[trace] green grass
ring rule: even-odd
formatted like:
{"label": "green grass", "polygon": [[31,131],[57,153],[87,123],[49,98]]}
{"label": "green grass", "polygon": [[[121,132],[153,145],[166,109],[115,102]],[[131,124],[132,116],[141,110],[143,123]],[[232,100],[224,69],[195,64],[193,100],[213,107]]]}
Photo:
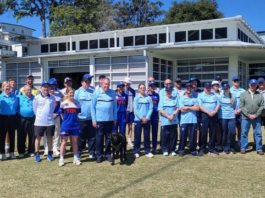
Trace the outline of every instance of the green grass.
{"label": "green grass", "polygon": [[[134,197],[138,198],[147,197],[251,197],[265,197],[264,179],[265,177],[265,163],[264,156],[259,156],[249,147],[249,151],[245,156],[239,153],[226,155],[222,153],[216,157],[209,154],[199,157],[195,157],[190,155],[186,155],[182,158],[169,156],[165,157],[160,154],[151,159],[144,156],[143,150],[139,159],[134,160],[133,155],[133,149],[129,148],[128,161],[123,165],[119,165],[119,160],[116,160],[116,165],[112,166],[106,161],[100,164],[89,158],[87,153],[82,156],[82,165],[78,166],[72,164],[72,154],[68,153],[65,160],[67,164],[63,167],[58,166],[59,159],[57,156],[53,162],[48,161],[42,156],[41,163],[35,163],[34,158],[30,158],[10,160],[0,162],[0,197],[127,197]],[[249,135],[250,142],[253,142],[252,131]],[[265,131],[263,128],[263,136]]]}

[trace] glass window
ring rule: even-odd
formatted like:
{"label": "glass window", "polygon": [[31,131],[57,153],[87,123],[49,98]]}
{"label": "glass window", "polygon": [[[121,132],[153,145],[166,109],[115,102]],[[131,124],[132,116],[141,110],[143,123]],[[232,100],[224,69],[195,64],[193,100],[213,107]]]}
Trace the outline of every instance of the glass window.
{"label": "glass window", "polygon": [[191,59],[190,61],[190,65],[200,65],[202,63],[201,60],[202,59]]}
{"label": "glass window", "polygon": [[83,50],[88,49],[88,41],[80,41],[80,50]]}
{"label": "glass window", "polygon": [[132,62],[145,62],[145,57],[142,55],[136,55],[132,56],[129,56],[129,60],[130,64]]}
{"label": "glass window", "polygon": [[161,60],[161,64],[165,64],[164,65],[166,64],[166,60],[162,59]]}
{"label": "glass window", "polygon": [[202,29],[201,32],[201,40],[209,40],[213,39],[213,29]]}
{"label": "glass window", "polygon": [[243,37],[244,39],[244,34],[242,30],[241,33],[241,35],[240,40],[243,41],[244,40]]}
{"label": "glass window", "polygon": [[14,27],[13,29],[12,27],[12,31],[15,31]]}
{"label": "glass window", "polygon": [[[76,50],[76,42],[72,42],[72,50]],[[70,51],[70,42],[68,42],[68,51]]]}
{"label": "glass window", "polygon": [[177,65],[180,66],[184,66],[189,65],[189,60],[177,60]]}
{"label": "glass window", "polygon": [[190,72],[198,72],[202,71],[202,66],[198,66],[194,67],[190,67]]}
{"label": "glass window", "polygon": [[95,60],[95,64],[110,64],[110,58],[109,57],[105,57],[103,58],[96,58]]}
{"label": "glass window", "polygon": [[166,72],[166,66],[165,65],[161,65],[161,72]]}
{"label": "glass window", "polygon": [[145,45],[145,35],[140,35],[142,36],[135,36],[135,45]]}
{"label": "glass window", "polygon": [[215,39],[222,39],[227,38],[227,28],[216,28],[215,31]]}
{"label": "glass window", "polygon": [[167,78],[167,74],[165,74],[161,73],[161,81],[165,81]]}
{"label": "glass window", "polygon": [[57,52],[57,43],[53,43],[55,44],[50,44],[50,52]]}
{"label": "glass window", "polygon": [[210,64],[214,64],[214,58],[210,58],[206,59],[202,59],[202,64],[206,64],[204,65]]}
{"label": "glass window", "polygon": [[185,42],[186,40],[186,31],[183,31],[179,32],[175,32],[175,42]]}
{"label": "glass window", "polygon": [[178,73],[182,73],[189,72],[189,67],[180,67],[182,68],[178,68]]}
{"label": "glass window", "polygon": [[159,72],[159,64],[154,63],[153,66],[153,71],[155,71]]}
{"label": "glass window", "polygon": [[229,64],[229,58],[215,58],[215,64]]}
{"label": "glass window", "polygon": [[[114,40],[114,38],[110,38],[110,47],[115,47]],[[117,38],[117,47],[119,47],[119,38]]]}
{"label": "glass window", "polygon": [[173,67],[168,67],[168,73],[171,74],[173,73]]}
{"label": "glass window", "polygon": [[226,65],[217,65],[219,66],[215,66],[215,71],[228,71],[228,66]]}
{"label": "glass window", "polygon": [[24,33],[24,30],[20,31],[23,33]]}
{"label": "glass window", "polygon": [[199,30],[190,30],[192,31],[188,31],[188,41],[194,41],[199,40]]}
{"label": "glass window", "polygon": [[108,39],[100,39],[100,48],[108,48]]}
{"label": "glass window", "polygon": [[154,63],[159,63],[159,59],[154,57],[153,60]]}
{"label": "glass window", "polygon": [[98,40],[91,40],[89,41],[90,49],[98,49]]}
{"label": "glass window", "polygon": [[133,46],[133,39],[134,41],[133,36],[128,36],[130,37],[124,37],[124,46]]}
{"label": "glass window", "polygon": [[153,75],[154,79],[159,80],[159,73],[153,72]]}
{"label": "glass window", "polygon": [[117,57],[112,57],[111,60],[112,63],[127,63],[127,56],[121,56]]}
{"label": "glass window", "polygon": [[238,29],[238,37],[239,41],[241,37],[241,31],[242,30]]}
{"label": "glass window", "polygon": [[48,53],[48,44],[43,44],[45,45],[41,45],[41,53]]}
{"label": "glass window", "polygon": [[59,43],[59,51],[66,51],[66,43]]}
{"label": "glass window", "polygon": [[171,66],[172,66],[173,62],[172,61],[168,61],[168,65]]}
{"label": "glass window", "polygon": [[160,33],[159,36],[159,44],[164,43],[166,43],[166,33]]}
{"label": "glass window", "polygon": [[147,45],[156,44],[157,44],[157,34],[150,34],[152,35],[147,35]]}

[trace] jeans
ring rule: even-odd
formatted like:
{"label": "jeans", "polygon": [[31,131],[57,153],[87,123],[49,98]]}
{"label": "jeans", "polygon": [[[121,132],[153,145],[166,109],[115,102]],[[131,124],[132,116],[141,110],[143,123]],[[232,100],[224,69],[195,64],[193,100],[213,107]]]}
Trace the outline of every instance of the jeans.
{"label": "jeans", "polygon": [[150,121],[149,121],[145,124],[140,123],[143,121],[135,121],[134,134],[135,132],[134,147],[134,152],[135,154],[140,152],[141,139],[142,129],[144,129],[144,149],[146,154],[150,153]]}
{"label": "jeans", "polygon": [[[229,151],[230,149],[234,149],[235,141],[235,137],[236,131],[235,126],[236,128],[235,123],[236,123],[235,118],[231,119],[221,119],[221,124],[222,138],[222,147],[224,151]],[[228,130],[230,134],[230,144],[228,144],[228,140],[227,135],[228,137]]]}
{"label": "jeans", "polygon": [[256,143],[256,151],[262,151],[262,141],[261,126],[261,122],[260,118],[257,118],[252,120],[250,119],[242,119],[241,138],[241,150],[246,150],[248,145],[248,134],[250,127],[251,124],[253,127]]}

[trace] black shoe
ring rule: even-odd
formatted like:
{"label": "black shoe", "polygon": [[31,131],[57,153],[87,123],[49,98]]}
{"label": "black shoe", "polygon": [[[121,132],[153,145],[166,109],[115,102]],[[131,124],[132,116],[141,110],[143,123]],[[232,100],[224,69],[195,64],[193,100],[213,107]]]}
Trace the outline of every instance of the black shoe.
{"label": "black shoe", "polygon": [[103,162],[102,161],[102,158],[97,158],[96,162],[99,163]]}
{"label": "black shoe", "polygon": [[204,152],[203,151],[199,151],[197,155],[198,156],[203,156],[204,154]]}
{"label": "black shoe", "polygon": [[224,149],[223,153],[227,154],[231,153],[229,151],[225,151]]}
{"label": "black shoe", "polygon": [[214,150],[215,151],[210,152],[210,153],[215,155],[219,155],[219,153],[218,152]]}
{"label": "black shoe", "polygon": [[109,157],[106,159],[110,162],[113,162],[113,159],[110,157]]}
{"label": "black shoe", "polygon": [[253,144],[252,149],[254,151],[256,151],[256,144]]}
{"label": "black shoe", "polygon": [[236,151],[234,149],[230,149],[230,153],[235,154],[236,154]]}
{"label": "black shoe", "polygon": [[184,153],[178,153],[178,155],[179,157],[183,157],[184,155]]}

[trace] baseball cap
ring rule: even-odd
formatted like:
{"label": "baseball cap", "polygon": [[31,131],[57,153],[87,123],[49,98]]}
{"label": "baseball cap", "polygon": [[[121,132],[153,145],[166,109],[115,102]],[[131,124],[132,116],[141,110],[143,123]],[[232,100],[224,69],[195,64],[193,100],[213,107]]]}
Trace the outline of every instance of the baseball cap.
{"label": "baseball cap", "polygon": [[124,80],[125,83],[131,84],[132,82],[130,78],[128,77],[127,76]]}
{"label": "baseball cap", "polygon": [[223,88],[230,88],[230,85],[229,84],[225,84],[224,83]]}
{"label": "baseball cap", "polygon": [[172,90],[173,90],[173,87],[169,85],[168,84],[165,88],[165,91]]}
{"label": "baseball cap", "polygon": [[155,81],[150,81],[148,84],[148,86],[155,85],[156,85]]}
{"label": "baseball cap", "polygon": [[200,82],[197,78],[190,78],[189,83],[191,83],[191,81],[197,81],[198,85]]}
{"label": "baseball cap", "polygon": [[48,81],[50,83],[48,84],[53,84],[58,81],[54,78],[52,78]]}
{"label": "baseball cap", "polygon": [[257,80],[255,79],[251,79],[249,82],[250,86],[252,84],[257,84]]}
{"label": "baseball cap", "polygon": [[264,82],[265,81],[264,78],[260,77],[262,78],[258,78],[257,82],[259,83],[260,82]]}
{"label": "baseball cap", "polygon": [[26,75],[26,79],[30,77],[34,78],[30,73],[27,77]]}
{"label": "baseball cap", "polygon": [[92,80],[90,79],[94,77],[89,74],[85,74],[82,79],[82,81]]}
{"label": "baseball cap", "polygon": [[50,85],[48,81],[44,81],[41,83],[41,87],[45,85],[46,84],[48,84],[50,87]]}
{"label": "baseball cap", "polygon": [[212,81],[211,85],[218,84],[219,86],[219,82],[217,81]]}
{"label": "baseball cap", "polygon": [[185,88],[190,86],[191,87],[193,86],[189,83],[188,82],[185,86]]}
{"label": "baseball cap", "polygon": [[241,79],[237,76],[234,76],[232,79],[232,81],[236,80],[240,80]]}
{"label": "baseball cap", "polygon": [[207,82],[205,83],[204,84],[204,88],[212,85],[210,84],[212,83]]}
{"label": "baseball cap", "polygon": [[182,81],[180,78],[176,78],[178,79],[175,79],[175,82]]}
{"label": "baseball cap", "polygon": [[72,79],[68,77],[67,77],[64,79],[64,83],[69,82],[67,81],[72,81]]}
{"label": "baseball cap", "polygon": [[216,81],[221,80],[222,82],[222,77],[220,76],[216,76],[215,80],[218,80]]}
{"label": "baseball cap", "polygon": [[117,85],[117,87],[121,86],[125,86],[123,82],[118,82]]}

